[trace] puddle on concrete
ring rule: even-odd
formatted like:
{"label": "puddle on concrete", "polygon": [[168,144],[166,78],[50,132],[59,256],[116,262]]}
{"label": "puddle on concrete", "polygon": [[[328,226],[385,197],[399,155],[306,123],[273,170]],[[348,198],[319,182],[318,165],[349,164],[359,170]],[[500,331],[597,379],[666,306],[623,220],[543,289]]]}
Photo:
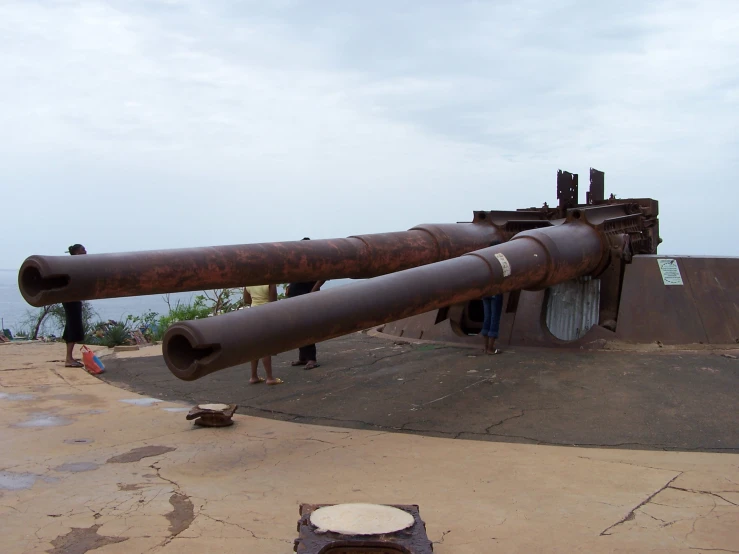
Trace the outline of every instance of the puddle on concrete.
{"label": "puddle on concrete", "polygon": [[35,398],[35,396],[31,394],[17,393],[0,393],[0,400],[20,401],[24,401],[31,400]]}
{"label": "puddle on concrete", "polygon": [[52,469],[56,471],[61,472],[70,472],[74,473],[81,472],[92,471],[97,469],[101,466],[98,464],[90,462],[74,462],[72,463],[63,464]]}
{"label": "puddle on concrete", "polygon": [[152,398],[139,398],[135,399],[123,399],[119,401],[133,405],[144,406],[150,406],[163,401],[158,399]]}
{"label": "puddle on concrete", "polygon": [[106,463],[127,463],[140,461],[142,459],[148,457],[156,456],[177,450],[176,448],[165,446],[146,446],[133,449],[126,453],[108,459]]}
{"label": "puddle on concrete", "polygon": [[4,471],[0,471],[0,489],[5,490],[18,491],[16,490],[30,489],[39,477],[38,475],[27,473],[17,473]]}
{"label": "puddle on concrete", "polygon": [[29,419],[23,422],[13,425],[14,427],[27,428],[38,428],[47,427],[64,426],[72,424],[74,420],[64,417],[41,413],[39,414],[35,414]]}
{"label": "puddle on concrete", "polygon": [[65,439],[63,442],[67,444],[89,444],[95,441],[93,439],[85,438],[76,438],[74,439]]}
{"label": "puddle on concrete", "polygon": [[162,408],[163,411],[176,413],[180,413],[189,412],[190,408],[183,407],[181,408],[173,408],[169,407],[171,408]]}

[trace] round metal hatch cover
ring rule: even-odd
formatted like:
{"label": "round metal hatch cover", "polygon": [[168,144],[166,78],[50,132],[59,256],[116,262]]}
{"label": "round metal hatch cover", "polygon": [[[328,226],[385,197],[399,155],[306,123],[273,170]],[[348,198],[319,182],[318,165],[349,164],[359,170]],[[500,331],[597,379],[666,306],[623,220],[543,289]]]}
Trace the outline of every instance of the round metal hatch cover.
{"label": "round metal hatch cover", "polygon": [[313,512],[310,517],[311,523],[317,527],[317,532],[333,532],[348,535],[373,535],[391,533],[406,529],[414,524],[414,517],[405,511],[389,506],[358,503],[350,503],[323,507]]}

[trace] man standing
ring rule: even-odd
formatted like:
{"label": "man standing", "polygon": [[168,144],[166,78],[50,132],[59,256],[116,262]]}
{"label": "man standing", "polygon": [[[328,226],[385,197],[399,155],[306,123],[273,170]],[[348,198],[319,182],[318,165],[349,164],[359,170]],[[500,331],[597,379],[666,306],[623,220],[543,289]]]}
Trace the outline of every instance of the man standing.
{"label": "man standing", "polygon": [[[82,363],[73,357],[73,350],[76,343],[81,342],[84,338],[84,332],[82,308],[82,301],[64,302],[63,306],[65,313],[65,328],[62,336],[66,344],[66,354],[65,367],[84,367]],[[68,251],[70,255],[86,255],[86,248],[80,244],[75,244],[69,247]]]}
{"label": "man standing", "polygon": [[[315,343],[299,347],[299,359],[291,363],[292,366],[305,366],[304,369],[309,370],[315,368],[320,367],[316,360],[317,356]],[[311,281],[307,282],[291,283],[287,286],[286,293],[286,298],[292,298],[313,292],[319,291],[325,282],[325,281]],[[310,240],[307,236],[301,240]]]}

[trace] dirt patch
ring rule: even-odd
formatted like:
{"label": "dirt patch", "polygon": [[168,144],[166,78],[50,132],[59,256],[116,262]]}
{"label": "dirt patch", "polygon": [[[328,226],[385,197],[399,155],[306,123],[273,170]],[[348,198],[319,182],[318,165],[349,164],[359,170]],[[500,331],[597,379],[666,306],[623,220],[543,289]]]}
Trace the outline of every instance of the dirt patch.
{"label": "dirt patch", "polygon": [[174,492],[168,501],[173,507],[173,511],[166,515],[170,523],[169,532],[175,537],[188,528],[194,519],[194,506],[188,497],[182,493]]}
{"label": "dirt patch", "polygon": [[164,446],[146,446],[133,449],[126,453],[118,455],[108,459],[106,463],[128,463],[140,461],[141,459],[160,455],[176,450],[176,448]]}
{"label": "dirt patch", "polygon": [[68,534],[60,536],[50,542],[55,549],[47,550],[47,554],[84,554],[89,551],[111,544],[119,543],[128,540],[128,538],[101,536],[97,534],[100,524],[96,524],[89,528],[73,528]]}

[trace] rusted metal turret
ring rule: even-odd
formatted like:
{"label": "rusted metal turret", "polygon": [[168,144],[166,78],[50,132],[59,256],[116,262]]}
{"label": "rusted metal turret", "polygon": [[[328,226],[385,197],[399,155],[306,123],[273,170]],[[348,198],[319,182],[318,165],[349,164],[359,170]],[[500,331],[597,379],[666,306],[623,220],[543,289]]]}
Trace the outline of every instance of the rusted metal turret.
{"label": "rusted metal turret", "polygon": [[80,256],[30,256],[19,271],[19,287],[24,298],[35,307],[58,302],[316,280],[350,278],[369,280],[203,320],[176,323],[165,333],[163,355],[170,370],[180,379],[191,380],[250,360],[489,295],[520,290],[538,290],[581,277],[598,277],[601,281],[599,309],[603,320],[617,314],[624,266],[634,254],[656,254],[658,242],[658,206],[655,200],[604,198],[603,173],[591,169],[591,185],[586,204],[577,204],[577,175],[559,171],[557,178],[558,206],[509,211],[476,211],[470,223],[422,225],[407,231],[333,239]]}
{"label": "rusted metal turret", "polygon": [[[451,259],[393,273],[362,282],[204,320],[181,322],[171,326],[164,337],[163,350],[165,360],[172,373],[182,380],[194,380],[216,371],[270,355],[473,299],[511,291],[541,289],[583,276],[597,276],[608,272],[620,274],[620,269],[635,253],[655,253],[659,239],[657,235],[657,203],[651,199],[607,200],[598,197],[598,187],[591,187],[588,204],[580,206],[570,200],[578,194],[576,181],[573,186],[561,188],[559,208],[542,208],[539,220],[531,218],[523,222],[515,218],[520,212],[475,212],[475,222],[487,221],[505,235],[523,226],[531,228],[519,232],[508,242],[485,248]],[[559,182],[573,179],[570,174],[559,172]]]}

